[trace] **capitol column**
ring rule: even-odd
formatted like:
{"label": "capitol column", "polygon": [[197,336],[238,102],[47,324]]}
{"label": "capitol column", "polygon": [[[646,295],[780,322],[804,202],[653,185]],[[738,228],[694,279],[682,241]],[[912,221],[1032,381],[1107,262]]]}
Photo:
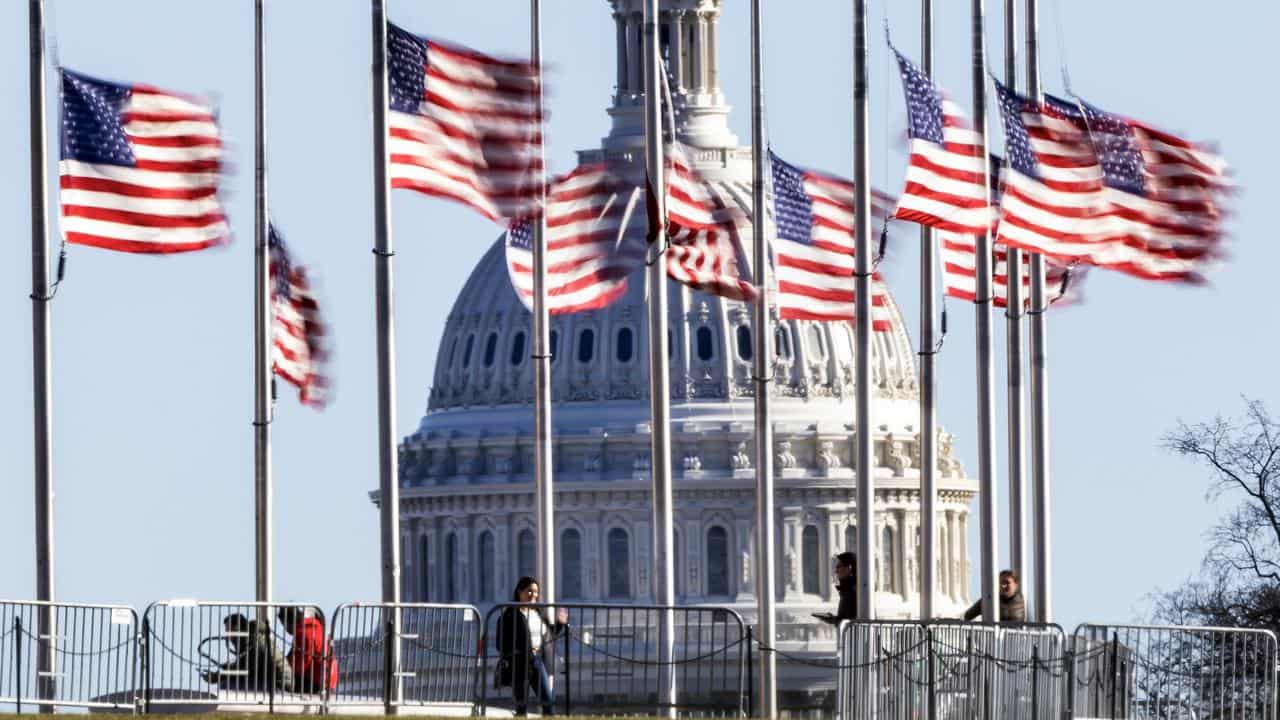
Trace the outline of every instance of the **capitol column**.
{"label": "capitol column", "polygon": [[693,58],[693,92],[699,95],[706,93],[706,34],[707,24],[706,13],[697,10],[694,14],[694,42],[691,51]]}
{"label": "capitol column", "polygon": [[706,40],[707,44],[706,55],[706,61],[708,69],[708,75],[707,92],[714,95],[718,94],[719,88],[718,65],[716,41],[716,35],[718,23],[718,11],[713,10],[709,15],[706,30]]}
{"label": "capitol column", "polygon": [[730,564],[736,566],[731,573],[731,581],[736,579],[738,589],[734,596],[735,600],[754,597],[754,575],[755,569],[758,565],[753,553],[755,532],[750,517],[751,509],[743,508],[740,513],[735,513],[738,517],[735,526],[735,537],[738,546],[736,555],[730,558]]}
{"label": "capitol column", "polygon": [[669,55],[670,59],[669,74],[672,79],[672,96],[678,96],[684,89],[684,53],[685,47],[683,31],[684,27],[683,20],[686,11],[679,9],[675,9],[670,12],[669,41]]}
{"label": "capitol column", "polygon": [[958,579],[959,574],[957,565],[959,561],[957,555],[959,546],[955,511],[948,509],[945,513],[945,529],[948,539],[948,552],[945,559],[946,585],[948,597],[953,601],[959,601],[959,594],[957,590],[959,584]]}
{"label": "capitol column", "polygon": [[823,596],[828,602],[838,602],[838,598],[835,585],[836,579],[833,573],[834,556],[839,553],[843,543],[842,520],[833,507],[825,507],[827,535],[826,546],[827,550],[825,568],[822,573],[827,579]]}
{"label": "capitol column", "polygon": [[616,28],[616,51],[617,61],[616,74],[617,96],[614,104],[621,104],[621,100],[627,95],[630,90],[628,81],[630,65],[628,55],[628,38],[626,14],[622,11],[615,11],[614,16]]}
{"label": "capitol column", "polygon": [[802,518],[803,508],[795,506],[781,507],[783,519],[783,575],[784,599],[791,599],[802,591],[802,560],[801,556]]}

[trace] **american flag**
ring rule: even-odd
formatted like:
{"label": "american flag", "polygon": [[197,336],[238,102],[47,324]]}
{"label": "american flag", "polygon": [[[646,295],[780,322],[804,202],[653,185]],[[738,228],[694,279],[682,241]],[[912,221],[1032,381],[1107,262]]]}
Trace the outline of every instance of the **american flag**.
{"label": "american flag", "polygon": [[739,201],[725,184],[707,180],[697,171],[691,158],[692,150],[677,144],[669,147],[667,181],[668,246],[666,255],[668,276],[691,288],[708,294],[744,301],[753,300],[757,294],[746,253],[746,243],[751,242],[751,223]]}
{"label": "american flag", "polygon": [[[974,235],[938,231],[944,290],[948,296],[969,301],[976,299],[976,243]],[[1087,267],[1083,266],[1071,268],[1046,257],[1046,295],[1051,305],[1077,304],[1082,301],[1082,284]],[[993,246],[993,304],[997,307],[1008,307],[1008,268],[1006,247]],[[1022,277],[1023,296],[1025,309],[1030,307],[1029,291],[1031,282],[1029,272],[1030,258],[1025,253],[1022,257],[1023,270]]]}
{"label": "american flag", "polygon": [[329,381],[325,371],[328,355],[325,345],[326,329],[320,319],[318,306],[311,289],[304,267],[294,265],[284,240],[272,224],[269,228],[269,268],[273,314],[272,337],[272,360],[274,373],[298,388],[300,402],[316,407],[323,407],[329,388]]}
{"label": "american flag", "polygon": [[195,99],[143,85],[125,85],[102,81],[65,69],[61,71],[62,119],[60,173],[62,229],[67,242],[129,252],[170,253],[204,249],[226,240],[230,234],[218,194],[223,149],[214,111]]}
{"label": "american flag", "polygon": [[416,36],[392,24],[388,24],[389,138],[389,172],[392,187],[409,189],[466,203],[493,220],[529,217],[535,212],[542,181],[542,130],[536,99],[540,82],[535,66],[528,62],[498,60],[467,49]]}
{"label": "american flag", "polygon": [[[854,186],[850,181],[790,165],[770,152],[773,206],[777,235],[773,246],[779,315],[784,319],[830,320],[855,321],[854,278]],[[877,272],[872,279],[872,328],[877,331],[890,331],[892,327],[886,288]],[[883,221],[891,211],[894,199],[877,192],[872,192],[872,217]]]}
{"label": "american flag", "polygon": [[[627,287],[626,277],[644,262],[646,221],[643,198],[639,186],[626,184],[603,163],[584,165],[553,182],[548,194],[545,234],[547,245],[547,304],[550,314],[564,314],[605,307],[622,295]],[[505,236],[506,260],[512,284],[521,300],[531,309],[533,298],[532,226],[530,219],[514,223]]]}
{"label": "american flag", "polygon": [[906,98],[910,151],[905,186],[894,217],[958,233],[983,233],[991,224],[995,214],[986,190],[986,169],[983,163],[984,148],[960,107],[944,95],[924,73],[895,49]]}
{"label": "american flag", "polygon": [[1195,281],[1212,253],[1214,232],[1198,226],[1198,220],[1176,219],[1177,209],[1164,201],[1133,194],[1133,181],[1143,173],[1135,158],[1106,145],[1115,140],[1104,137],[1101,153],[1091,136],[1089,119],[1080,105],[1048,96],[1042,104],[1018,95],[997,83],[1010,166],[1006,179],[997,240],[1067,262],[1081,261],[1147,279]]}
{"label": "american flag", "polygon": [[[949,296],[969,301],[976,299],[976,240],[973,234],[939,230],[937,234],[942,264],[944,292]],[[1046,294],[1051,305],[1067,305],[1080,303],[1083,299],[1082,286],[1087,267],[1083,266],[1069,267],[1050,258],[1045,258],[1046,276]],[[996,307],[1008,307],[1008,274],[1007,249],[1000,245],[992,245],[993,302]],[[1002,179],[1006,174],[1002,158],[991,155],[988,160],[991,171],[991,189],[993,202],[999,205],[1002,189]],[[1022,257],[1022,281],[1024,305],[1029,308],[1031,279],[1029,273],[1030,257],[1024,253]]]}

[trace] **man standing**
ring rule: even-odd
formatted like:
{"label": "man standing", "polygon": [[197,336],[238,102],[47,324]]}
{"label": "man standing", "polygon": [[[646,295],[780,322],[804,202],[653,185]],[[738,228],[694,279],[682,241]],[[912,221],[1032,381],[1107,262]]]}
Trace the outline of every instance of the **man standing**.
{"label": "man standing", "polygon": [[[1000,573],[999,578],[1000,595],[999,600],[999,622],[1006,623],[1021,623],[1026,621],[1026,614],[1025,601],[1019,586],[1019,578],[1013,570],[1006,569]],[[972,620],[982,616],[981,599],[972,605],[964,614],[965,621]]]}

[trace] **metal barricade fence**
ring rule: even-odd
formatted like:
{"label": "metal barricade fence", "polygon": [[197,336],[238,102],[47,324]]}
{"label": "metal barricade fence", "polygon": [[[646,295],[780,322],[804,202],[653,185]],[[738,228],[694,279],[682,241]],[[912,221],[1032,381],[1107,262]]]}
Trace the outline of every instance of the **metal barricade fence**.
{"label": "metal barricade fence", "polygon": [[1205,627],[1174,627],[1085,624],[1077,627],[1072,637],[1073,660],[1069,680],[1068,699],[1072,718],[1121,718],[1166,720],[1220,718],[1248,720],[1275,720],[1277,716],[1277,639],[1271,631]]}
{"label": "metal barricade fence", "polygon": [[[168,713],[205,706],[260,706],[272,712],[277,707],[323,708],[326,691],[337,675],[324,629],[324,612],[315,604],[238,602],[198,602],[190,599],[154,602],[145,609],[142,620],[142,671],[141,704],[146,713],[162,705]],[[299,636],[294,636],[295,624],[289,614],[298,613]]]}
{"label": "metal barricade fence", "polygon": [[[749,712],[751,653],[750,633],[739,614],[728,608],[577,604],[536,605],[504,604],[491,608],[485,619],[481,655],[484,663],[475,693],[481,716],[489,706],[514,707],[518,696],[535,709],[542,703],[535,686],[523,693],[518,689],[539,681],[539,673],[525,649],[530,613],[541,613],[546,629],[543,654],[555,703],[563,713],[660,715],[669,709],[685,714],[746,716]],[[662,682],[674,679],[675,708],[660,705]],[[660,616],[669,612],[674,616],[674,637],[660,638]],[[660,644],[669,640],[673,650],[669,666],[659,661]],[[557,616],[563,613],[566,622],[560,623]]]}
{"label": "metal barricade fence", "polygon": [[[472,707],[481,664],[478,652],[482,625],[479,611],[471,605],[353,603],[339,606],[335,611],[331,626],[331,639],[334,655],[341,670],[341,678],[335,690],[329,694],[326,706],[338,712],[358,706],[466,705]],[[401,616],[399,637],[391,635],[396,612]],[[398,645],[400,662],[394,662]]]}
{"label": "metal barricade fence", "polygon": [[[39,708],[46,712],[55,707],[104,708],[134,712],[136,708],[137,649],[138,625],[136,612],[127,606],[19,601],[0,601],[0,706],[11,706],[17,712]],[[51,669],[42,670],[38,667],[39,649],[42,641],[47,643],[52,655]],[[49,629],[43,634],[39,624],[41,612],[46,613]]]}
{"label": "metal barricade fence", "polygon": [[932,685],[928,629],[923,623],[909,621],[885,621],[881,622],[844,622],[839,629],[837,648],[837,717],[843,720],[911,720],[925,717],[928,692]]}
{"label": "metal barricade fence", "polygon": [[1003,719],[1030,720],[1061,720],[1067,663],[1065,635],[1060,627],[1052,625],[989,625],[944,621],[925,623],[917,621],[846,622],[841,626],[837,649],[837,713],[841,720],[915,720],[922,717],[943,720]]}

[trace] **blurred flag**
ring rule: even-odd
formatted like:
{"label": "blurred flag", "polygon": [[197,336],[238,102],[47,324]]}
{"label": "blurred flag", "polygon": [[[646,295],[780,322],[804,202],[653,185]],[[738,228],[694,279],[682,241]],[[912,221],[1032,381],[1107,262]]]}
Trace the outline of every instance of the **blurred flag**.
{"label": "blurred flag", "polygon": [[910,151],[905,186],[893,217],[958,233],[982,233],[990,227],[994,218],[993,206],[986,193],[986,170],[982,161],[984,149],[960,107],[944,95],[922,71],[894,48],[906,97]]}
{"label": "blurred flag", "polygon": [[170,253],[204,249],[227,240],[229,230],[218,195],[223,146],[213,109],[197,100],[144,85],[123,85],[95,79],[63,68],[61,72],[61,127],[60,192],[63,234],[67,242],[127,252]]}
{"label": "blurred flag", "polygon": [[1086,112],[1074,103],[1047,96],[1042,105],[1018,95],[997,83],[1009,162],[998,230],[998,242],[1042,253],[1063,262],[1081,261],[1147,279],[1197,281],[1206,263],[1213,258],[1216,232],[1195,220],[1177,219],[1178,209],[1166,201],[1132,193],[1133,181],[1143,173],[1141,166],[1122,167],[1142,159],[1108,146],[1110,130],[1104,131],[1101,154],[1095,146]]}
{"label": "blurred flag", "polygon": [[[645,210],[639,187],[623,182],[602,163],[582,166],[553,182],[548,192],[545,234],[547,245],[547,306],[550,314],[564,314],[605,307],[626,292],[627,275],[643,264],[645,255]],[[505,236],[506,261],[513,287],[526,306],[532,309],[533,293],[532,220],[515,222]]]}
{"label": "blurred flag", "polygon": [[543,178],[541,120],[537,110],[536,95],[540,81],[533,63],[499,60],[464,48],[422,38],[388,23],[389,138],[389,174],[392,187],[409,189],[466,203],[493,220],[533,216]]}
{"label": "blurred flag", "polygon": [[753,300],[756,294],[745,245],[751,241],[751,222],[742,206],[724,184],[706,179],[695,169],[690,150],[681,144],[667,145],[667,204],[668,226],[667,271],[669,277],[697,291],[737,300]]}
{"label": "blurred flag", "polygon": [[[779,313],[782,319],[834,320],[855,321],[854,277],[854,186],[850,181],[790,165],[770,152],[773,207],[776,233],[773,249]],[[887,291],[878,272],[872,278],[872,328],[878,332],[892,329]],[[872,217],[883,222],[891,212],[894,199],[876,191],[872,191]]]}
{"label": "blurred flag", "polygon": [[318,306],[309,284],[305,268],[294,264],[283,238],[272,224],[269,228],[269,269],[273,315],[273,372],[298,388],[300,402],[319,408],[324,406],[329,388],[329,381],[325,370],[328,354],[325,344],[326,329],[320,319]]}
{"label": "blurred flag", "polygon": [[[968,233],[957,233],[940,230],[937,234],[941,259],[944,291],[949,296],[972,302],[976,296],[976,236]],[[1076,305],[1084,299],[1082,289],[1087,267],[1082,265],[1071,268],[1050,258],[1045,258],[1046,276],[1046,295],[1050,305]],[[992,251],[993,282],[992,286],[993,302],[996,307],[1008,307],[1008,276],[1007,247],[993,244]],[[988,163],[991,170],[991,196],[994,204],[999,205],[1003,184],[1002,180],[1006,173],[1003,158],[990,154]],[[1024,308],[1030,308],[1030,257],[1025,253],[1022,258],[1022,280]]]}

